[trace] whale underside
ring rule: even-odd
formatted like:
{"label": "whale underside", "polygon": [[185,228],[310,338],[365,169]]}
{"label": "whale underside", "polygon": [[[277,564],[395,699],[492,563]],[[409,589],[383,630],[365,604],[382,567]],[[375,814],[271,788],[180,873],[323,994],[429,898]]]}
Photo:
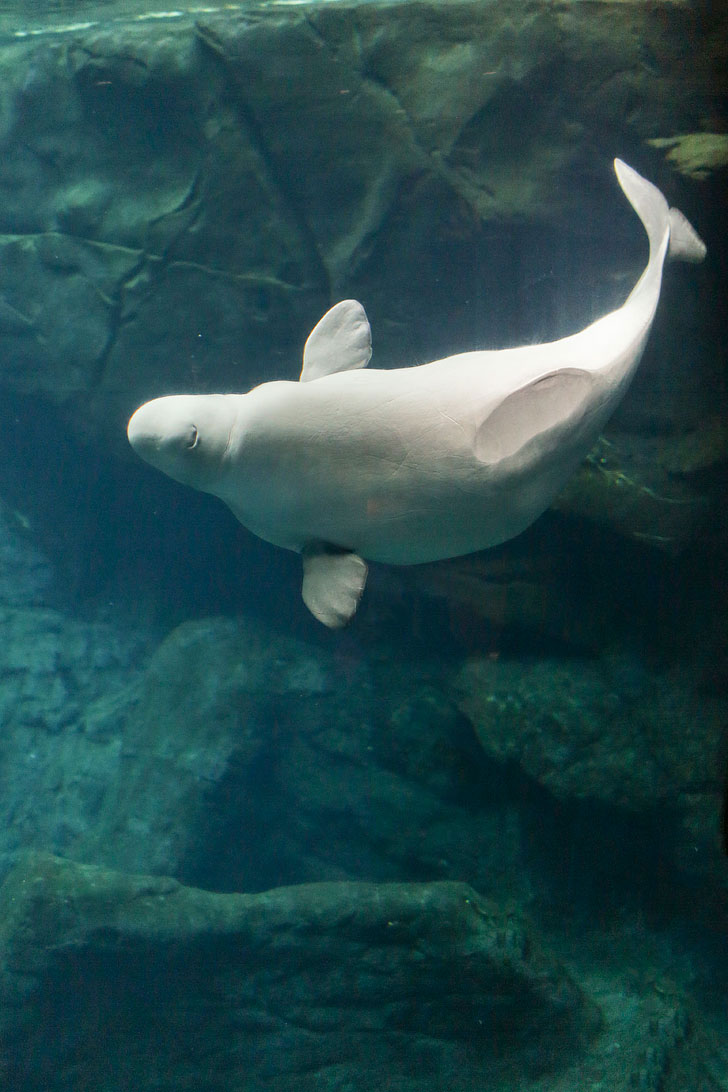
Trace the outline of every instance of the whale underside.
{"label": "whale underside", "polygon": [[339,627],[352,618],[366,583],[366,560],[398,564],[433,561],[469,553],[506,541],[524,530],[548,507],[589,450],[627,388],[642,355],[659,299],[663,266],[667,256],[699,262],[706,247],[679,211],[669,208],[661,192],[620,160],[614,161],[618,180],[646,229],[650,245],[648,264],[625,303],[579,332],[554,342],[504,350],[467,352],[416,367],[388,370],[366,368],[372,351],[369,325],[361,303],[346,299],[327,312],[307,340],[300,382],[266,382],[246,394],[166,396],[139,407],[128,424],[129,441],[142,457],[177,480],[218,495],[249,530],[272,543],[303,554],[303,598],[309,608],[326,626]]}

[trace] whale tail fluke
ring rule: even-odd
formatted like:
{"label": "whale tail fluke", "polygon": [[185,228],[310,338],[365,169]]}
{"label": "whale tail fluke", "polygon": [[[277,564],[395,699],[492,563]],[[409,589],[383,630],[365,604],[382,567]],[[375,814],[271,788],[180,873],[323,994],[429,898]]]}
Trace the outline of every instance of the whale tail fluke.
{"label": "whale tail fluke", "polygon": [[674,207],[669,209],[670,235],[668,258],[694,263],[701,263],[706,256],[707,250],[706,245],[681,211]]}
{"label": "whale tail fluke", "polygon": [[667,232],[669,231],[668,258],[696,263],[702,261],[706,254],[705,244],[687,219],[679,210],[669,207],[661,191],[620,159],[614,159],[614,169],[621,187],[644,226],[649,239],[651,256],[657,252]]}

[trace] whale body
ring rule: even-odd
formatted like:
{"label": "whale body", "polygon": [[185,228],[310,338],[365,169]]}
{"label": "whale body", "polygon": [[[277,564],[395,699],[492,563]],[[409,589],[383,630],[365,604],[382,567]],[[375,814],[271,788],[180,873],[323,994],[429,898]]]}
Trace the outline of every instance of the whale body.
{"label": "whale body", "polygon": [[300,382],[269,381],[243,394],[171,395],[141,405],[128,424],[128,439],[138,455],[176,480],[218,496],[244,526],[263,539],[303,555],[303,601],[323,624],[339,628],[352,618],[366,583],[367,560],[395,564],[429,562],[474,552],[504,542],[527,528],[550,504],[588,452],[624,394],[641,358],[657,307],[666,256],[699,262],[705,255],[705,246],[682,214],[669,207],[661,192],[622,161],[614,160],[620,186],[644,225],[649,241],[649,262],[624,304],[577,333],[554,342],[509,349],[466,352],[423,365],[392,370],[368,369],[372,341],[364,308],[355,300],[342,301],[325,314],[306,341]]}

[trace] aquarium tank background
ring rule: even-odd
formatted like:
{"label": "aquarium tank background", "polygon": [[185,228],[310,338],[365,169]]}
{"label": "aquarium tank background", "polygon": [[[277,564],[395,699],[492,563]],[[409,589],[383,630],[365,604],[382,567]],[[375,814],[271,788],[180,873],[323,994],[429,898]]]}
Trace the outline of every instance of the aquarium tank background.
{"label": "aquarium tank background", "polygon": [[[0,7],[0,715],[0,1088],[13,1092],[485,1092],[724,1092],[728,1087],[728,869],[725,801],[728,776],[726,250],[728,11],[706,1],[335,0],[169,6],[149,0],[15,0]],[[666,266],[659,310],[636,378],[586,460],[548,511],[523,535],[483,553],[409,568],[373,564],[359,612],[346,630],[322,628],[302,605],[300,557],[254,538],[217,499],[177,484],[140,461],[126,442],[126,422],[140,403],[171,393],[244,392],[264,381],[298,379],[304,342],[320,316],[340,299],[360,299],[373,327],[373,368],[409,367],[471,349],[537,345],[575,333],[626,300],[648,258],[644,232],[613,177],[615,155],[649,178],[697,227],[709,250],[702,266]]]}

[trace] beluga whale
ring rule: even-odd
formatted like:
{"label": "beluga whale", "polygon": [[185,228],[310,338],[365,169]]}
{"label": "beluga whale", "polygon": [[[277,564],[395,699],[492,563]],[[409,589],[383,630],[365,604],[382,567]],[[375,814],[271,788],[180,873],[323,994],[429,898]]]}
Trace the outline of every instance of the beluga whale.
{"label": "beluga whale", "polygon": [[162,396],[139,407],[128,422],[128,439],[139,456],[175,480],[220,497],[244,526],[267,542],[302,554],[304,603],[319,621],[336,629],[353,617],[365,586],[368,561],[402,565],[436,561],[482,550],[517,536],[544,512],[582,461],[626,391],[642,355],[657,308],[666,257],[700,262],[707,251],[697,233],[656,187],[619,159],[613,161],[619,184],[644,226],[649,242],[649,262],[623,305],[578,332],[556,341],[514,348],[465,352],[422,365],[389,370],[367,368],[372,350],[369,324],[363,306],[353,299],[337,303],[316,325],[305,344],[300,381],[268,381],[245,393]]}

